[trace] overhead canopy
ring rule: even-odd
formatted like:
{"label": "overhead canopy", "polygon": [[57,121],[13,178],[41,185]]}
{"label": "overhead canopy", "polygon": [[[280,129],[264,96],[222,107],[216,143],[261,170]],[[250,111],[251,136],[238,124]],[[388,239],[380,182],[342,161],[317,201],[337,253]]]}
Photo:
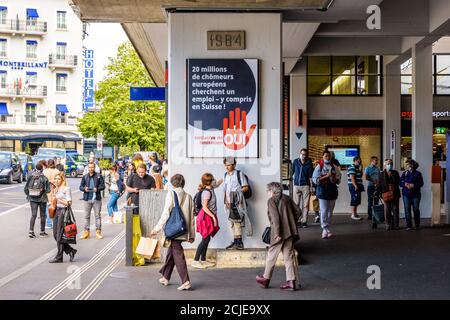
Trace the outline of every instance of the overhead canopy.
{"label": "overhead canopy", "polygon": [[7,115],[9,114],[7,108],[7,104],[2,102],[0,104],[0,115]]}
{"label": "overhead canopy", "polygon": [[7,7],[5,6],[0,6],[0,11],[8,10],[7,9]]}
{"label": "overhead canopy", "polygon": [[57,104],[56,107],[57,111],[63,113],[67,113],[69,112],[66,105],[64,104]]}
{"label": "overhead canopy", "polygon": [[0,130],[0,140],[11,140],[34,141],[81,141],[82,139],[78,134],[71,132],[44,132],[40,131],[40,132],[25,131],[5,130]]}
{"label": "overhead canopy", "polygon": [[28,45],[37,45],[38,42],[34,40],[27,40],[26,43]]}
{"label": "overhead canopy", "polygon": [[36,9],[27,8],[27,18],[38,18],[39,16]]}

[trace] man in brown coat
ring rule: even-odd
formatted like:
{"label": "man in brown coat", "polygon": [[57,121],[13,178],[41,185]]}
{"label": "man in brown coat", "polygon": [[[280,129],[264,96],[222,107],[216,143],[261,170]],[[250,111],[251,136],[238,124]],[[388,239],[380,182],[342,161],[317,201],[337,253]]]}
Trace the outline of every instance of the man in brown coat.
{"label": "man in brown coat", "polygon": [[294,244],[298,239],[297,222],[301,214],[298,208],[290,197],[282,193],[282,185],[277,182],[272,182],[267,185],[269,199],[268,202],[268,213],[271,229],[270,245],[267,253],[265,270],[264,275],[258,275],[255,280],[264,288],[268,288],[279,253],[282,251],[286,270],[286,282],[280,286],[280,289],[287,290],[297,290],[296,281],[297,267]]}

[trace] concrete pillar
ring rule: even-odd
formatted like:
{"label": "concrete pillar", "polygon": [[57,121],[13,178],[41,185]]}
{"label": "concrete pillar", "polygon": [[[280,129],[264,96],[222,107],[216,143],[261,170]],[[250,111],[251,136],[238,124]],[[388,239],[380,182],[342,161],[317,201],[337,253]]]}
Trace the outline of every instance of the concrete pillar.
{"label": "concrete pillar", "polygon": [[[307,69],[306,59],[300,60],[290,76],[291,82],[291,94],[290,101],[291,99],[290,130],[291,143],[290,158],[292,161],[299,156],[300,149],[307,148],[307,90],[306,67]],[[303,123],[301,126],[297,126],[297,114],[298,110],[302,110],[303,114]]]}
{"label": "concrete pillar", "polygon": [[[281,101],[282,97],[281,32],[282,18],[280,13],[241,13],[175,12],[168,15],[169,35],[169,54],[168,66],[169,74],[168,95],[169,99],[168,114],[168,156],[170,175],[181,173],[186,181],[185,190],[193,196],[196,192],[203,173],[211,172],[217,180],[223,178],[225,170],[222,158],[189,158],[187,154],[187,116],[186,59],[239,59],[252,58],[259,59],[260,65],[259,92],[259,158],[237,158],[237,168],[247,174],[253,191],[252,197],[248,199],[249,215],[252,221],[253,237],[247,237],[244,229],[244,243],[247,248],[263,248],[264,244],[261,240],[261,234],[268,224],[266,184],[273,181],[281,182]],[[207,31],[216,31],[237,30],[245,31],[246,44],[244,50],[207,50]],[[211,241],[210,248],[223,248],[232,241],[233,236],[223,203],[224,195],[222,186],[215,190],[218,202],[218,219],[221,230]],[[197,247],[198,239],[195,244],[185,247]]]}
{"label": "concrete pillar", "polygon": [[432,45],[424,46],[415,45],[412,49],[412,80],[413,84],[412,107],[413,118],[412,119],[412,157],[418,162],[420,166],[419,170],[423,173],[424,185],[422,189],[422,198],[420,208],[422,217],[431,217],[431,209],[432,205],[431,196],[431,175],[433,143],[432,139],[433,131],[433,120],[432,116],[433,106],[432,83]]}
{"label": "concrete pillar", "polygon": [[[392,158],[394,163],[394,169],[399,170],[401,166],[401,147],[400,143],[401,133],[401,88],[400,63],[392,62],[384,65],[384,89],[383,87],[384,95],[384,130],[383,159],[380,159],[380,164],[382,165],[384,159],[388,158]],[[392,135],[394,138],[392,142]]]}

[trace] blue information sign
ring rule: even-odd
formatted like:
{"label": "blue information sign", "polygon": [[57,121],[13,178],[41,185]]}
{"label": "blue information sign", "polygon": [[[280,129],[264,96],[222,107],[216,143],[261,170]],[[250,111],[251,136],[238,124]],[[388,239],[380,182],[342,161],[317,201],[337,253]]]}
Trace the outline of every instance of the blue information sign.
{"label": "blue information sign", "polygon": [[84,67],[84,95],[83,112],[87,112],[89,108],[94,108],[94,50],[84,50],[83,55],[84,59],[83,63]]}

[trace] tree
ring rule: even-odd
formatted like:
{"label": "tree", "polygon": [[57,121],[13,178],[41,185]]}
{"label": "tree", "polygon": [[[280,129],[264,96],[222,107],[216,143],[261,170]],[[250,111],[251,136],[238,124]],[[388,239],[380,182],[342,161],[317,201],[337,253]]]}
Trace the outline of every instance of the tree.
{"label": "tree", "polygon": [[104,139],[111,143],[123,147],[139,148],[141,150],[154,150],[160,153],[164,153],[165,133],[165,112],[163,103],[156,101],[130,101],[129,94],[130,86],[145,87],[155,86],[130,42],[120,44],[116,58],[110,58],[107,67],[107,76],[98,85],[95,95],[96,103],[101,106],[100,111],[87,113],[79,121],[78,127],[83,136],[90,137],[96,137],[98,133],[103,133]]}

